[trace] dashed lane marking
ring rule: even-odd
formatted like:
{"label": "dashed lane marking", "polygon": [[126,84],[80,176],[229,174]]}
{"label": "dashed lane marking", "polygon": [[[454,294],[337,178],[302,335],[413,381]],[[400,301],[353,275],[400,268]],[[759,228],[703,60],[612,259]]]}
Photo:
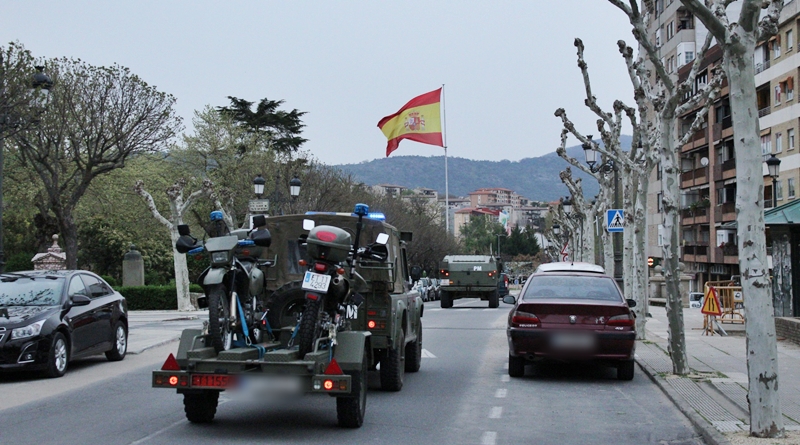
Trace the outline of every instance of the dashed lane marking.
{"label": "dashed lane marking", "polygon": [[505,375],[501,375],[501,382],[502,382],[506,383],[510,381],[510,376],[507,374],[503,374]]}
{"label": "dashed lane marking", "polygon": [[437,358],[436,356],[426,349],[423,348],[422,353],[422,357],[425,358]]}
{"label": "dashed lane marking", "polygon": [[493,431],[485,431],[481,439],[481,444],[484,445],[495,445],[496,443],[497,437],[497,433]]}
{"label": "dashed lane marking", "polygon": [[495,396],[497,398],[505,398],[507,394],[507,389],[503,388],[499,388],[501,389],[497,389]]}
{"label": "dashed lane marking", "polygon": [[502,415],[503,407],[501,406],[496,406],[491,408],[490,412],[488,417],[491,419],[500,419]]}

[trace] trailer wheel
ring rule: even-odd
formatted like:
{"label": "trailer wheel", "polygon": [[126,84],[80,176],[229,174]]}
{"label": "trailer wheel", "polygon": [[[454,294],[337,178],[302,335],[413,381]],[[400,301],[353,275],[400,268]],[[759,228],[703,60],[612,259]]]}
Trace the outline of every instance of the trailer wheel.
{"label": "trailer wheel", "polygon": [[491,292],[489,296],[489,308],[498,308],[499,306],[499,293],[496,289],[495,291]]}
{"label": "trailer wheel", "polygon": [[442,291],[441,294],[441,298],[440,302],[441,308],[451,308],[453,305],[452,295],[448,292],[446,291]]}
{"label": "trailer wheel", "polygon": [[214,418],[218,404],[219,391],[207,391],[200,393],[184,393],[184,408],[187,419],[193,423],[210,423]]}
{"label": "trailer wheel", "polygon": [[211,338],[212,345],[217,352],[230,349],[232,345],[232,339],[233,335],[230,324],[230,309],[225,286],[221,284],[208,286],[208,290],[209,330],[209,334]]}
{"label": "trailer wheel", "polygon": [[405,357],[405,372],[418,372],[421,366],[422,350],[422,323],[420,319],[417,330],[417,337],[415,341],[411,342],[406,346]]}
{"label": "trailer wheel", "polygon": [[401,331],[397,341],[392,348],[387,349],[381,360],[380,367],[380,375],[381,389],[385,391],[400,391],[403,386],[405,366],[405,359],[404,332]]}
{"label": "trailer wheel", "polygon": [[367,349],[370,345],[366,344],[364,348],[361,370],[350,373],[353,393],[350,395],[337,397],[337,417],[339,426],[346,428],[358,428],[362,426],[365,415],[367,390],[368,362]]}
{"label": "trailer wheel", "polygon": [[322,298],[320,295],[317,300],[306,299],[305,306],[300,323],[298,335],[299,355],[301,358],[313,350],[314,342],[319,336],[320,332],[318,325],[319,313],[321,309]]}

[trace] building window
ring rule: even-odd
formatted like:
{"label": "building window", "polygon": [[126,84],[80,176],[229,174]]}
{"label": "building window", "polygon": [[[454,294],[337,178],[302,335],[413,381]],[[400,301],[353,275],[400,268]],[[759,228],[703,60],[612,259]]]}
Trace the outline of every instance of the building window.
{"label": "building window", "polygon": [[663,211],[663,204],[662,199],[663,201],[663,195],[660,191],[657,195],[657,209],[658,213],[662,213]]}
{"label": "building window", "polygon": [[784,90],[786,93],[786,101],[791,101],[793,98],[793,77],[788,77],[786,81],[784,86]]}
{"label": "building window", "polygon": [[688,63],[694,60],[694,52],[692,51],[686,51],[685,54],[685,63]]}
{"label": "building window", "polygon": [[780,179],[776,179],[774,182],[776,200],[783,200],[782,182]]}
{"label": "building window", "polygon": [[782,133],[776,133],[775,138],[775,153],[780,153],[782,152],[783,144],[782,142],[783,138]]}
{"label": "building window", "polygon": [[780,57],[781,53],[781,42],[780,35],[778,35],[772,43],[773,53],[773,58],[776,59]]}
{"label": "building window", "polygon": [[792,151],[795,147],[795,133],[794,129],[788,129],[787,132],[788,143],[788,147],[787,151]]}
{"label": "building window", "polygon": [[788,198],[794,198],[795,196],[795,179],[793,178],[788,178],[787,180]]}
{"label": "building window", "polygon": [[772,152],[771,139],[771,135],[764,135],[766,136],[761,136],[761,140],[762,156],[763,154],[765,160],[771,156]]}
{"label": "building window", "polygon": [[787,50],[786,51],[788,52],[792,51],[793,47],[793,31],[791,30],[787,30],[786,33]]}
{"label": "building window", "polygon": [[668,42],[674,35],[674,23],[675,22],[671,21],[667,24],[666,31],[666,38]]}
{"label": "building window", "polygon": [[779,105],[781,102],[781,87],[780,85],[776,85],[774,89],[775,93],[775,101],[774,105]]}

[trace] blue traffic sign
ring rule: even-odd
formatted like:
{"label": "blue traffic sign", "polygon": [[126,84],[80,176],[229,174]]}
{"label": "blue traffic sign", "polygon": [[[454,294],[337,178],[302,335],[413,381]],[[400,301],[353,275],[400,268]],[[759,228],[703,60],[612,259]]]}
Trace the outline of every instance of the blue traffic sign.
{"label": "blue traffic sign", "polygon": [[624,209],[608,209],[606,217],[606,226],[608,232],[624,232]]}

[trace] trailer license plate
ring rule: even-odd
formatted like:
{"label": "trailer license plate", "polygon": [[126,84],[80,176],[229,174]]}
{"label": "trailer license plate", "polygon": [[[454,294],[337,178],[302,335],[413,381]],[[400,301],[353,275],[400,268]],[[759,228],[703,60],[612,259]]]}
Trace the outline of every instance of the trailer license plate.
{"label": "trailer license plate", "polygon": [[229,375],[209,374],[192,374],[192,387],[197,388],[220,388],[227,389],[235,387],[235,381],[234,377]]}
{"label": "trailer license plate", "polygon": [[304,279],[302,285],[302,289],[309,290],[321,293],[327,293],[328,288],[331,280],[331,275],[320,274],[308,271],[306,271]]}

